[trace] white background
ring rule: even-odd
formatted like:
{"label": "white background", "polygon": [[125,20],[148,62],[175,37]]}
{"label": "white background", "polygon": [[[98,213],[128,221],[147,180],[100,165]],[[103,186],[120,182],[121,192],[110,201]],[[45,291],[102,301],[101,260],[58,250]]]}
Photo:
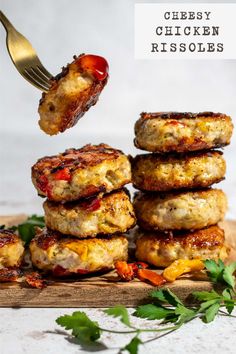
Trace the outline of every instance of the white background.
{"label": "white background", "polygon": [[[70,147],[79,147],[86,143],[106,142],[127,152],[134,154],[138,152],[133,146],[133,127],[141,111],[161,111],[166,110],[193,111],[212,110],[230,114],[236,123],[236,61],[200,60],[134,60],[134,1],[126,0],[0,0],[0,7],[15,25],[33,44],[45,66],[54,74],[58,73],[62,65],[72,60],[72,56],[83,52],[104,55],[110,63],[110,80],[100,97],[100,101],[79,122],[75,127],[58,136],[50,137],[41,132],[37,123],[38,119],[37,108],[41,93],[21,78],[9,59],[5,45],[5,30],[0,27],[0,142],[1,146],[0,157],[1,162],[0,185],[0,214],[42,212],[41,206],[42,200],[37,196],[30,179],[30,167],[38,158],[47,154],[56,153]],[[229,196],[229,217],[235,218],[236,212],[235,204],[236,176],[235,172],[236,158],[235,151],[236,139],[234,134],[231,146],[224,149],[228,165],[227,179],[221,185]],[[231,41],[235,41],[236,34],[233,33]]]}

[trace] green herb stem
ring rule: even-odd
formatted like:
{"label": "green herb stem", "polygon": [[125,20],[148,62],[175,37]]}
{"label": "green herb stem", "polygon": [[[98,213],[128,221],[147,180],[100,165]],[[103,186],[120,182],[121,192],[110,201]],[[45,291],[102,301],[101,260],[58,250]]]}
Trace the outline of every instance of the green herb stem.
{"label": "green herb stem", "polygon": [[236,318],[236,315],[233,315],[221,310],[219,310],[219,314],[221,314],[223,316],[229,317]]}
{"label": "green herb stem", "polygon": [[132,331],[121,331],[111,330],[100,327],[99,328],[101,331],[106,332],[120,334],[129,334],[145,332],[159,332],[170,331],[178,329],[183,324],[179,325],[178,325],[170,327],[155,329],[136,329]]}

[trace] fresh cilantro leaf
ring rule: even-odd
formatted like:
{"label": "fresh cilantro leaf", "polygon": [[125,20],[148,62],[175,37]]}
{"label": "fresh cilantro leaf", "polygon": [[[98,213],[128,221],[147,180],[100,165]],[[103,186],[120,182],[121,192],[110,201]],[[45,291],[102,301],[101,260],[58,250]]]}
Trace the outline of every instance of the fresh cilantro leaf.
{"label": "fresh cilantro leaf", "polygon": [[57,324],[58,324],[63,327],[67,330],[72,330],[72,335],[82,342],[86,343],[93,342],[100,338],[101,332],[96,322],[90,320],[86,314],[83,312],[77,311],[73,313],[71,314],[73,315],[65,315],[60,317],[56,319]]}
{"label": "fresh cilantro leaf", "polygon": [[183,304],[179,298],[169,289],[168,288],[164,288],[164,289],[157,290],[151,293],[151,297],[160,301],[161,302],[168,303],[168,304],[173,306],[177,306],[178,304],[183,305]]}
{"label": "fresh cilantro leaf", "polygon": [[166,300],[163,290],[165,289],[159,289],[161,290],[156,290],[152,292],[151,292],[150,296],[155,299],[159,300],[161,302],[166,302]]}
{"label": "fresh cilantro leaf", "polygon": [[[193,318],[197,314],[194,310],[186,308],[177,296],[168,289],[161,289],[151,293],[151,297],[155,300],[158,300],[157,304],[150,304],[139,306],[135,312],[134,315],[138,317],[145,318],[151,320],[164,319],[164,323],[170,322],[177,323],[181,324]],[[175,309],[162,306],[159,302],[163,302],[176,308]]]}
{"label": "fresh cilantro leaf", "polygon": [[196,311],[189,309],[182,305],[178,304],[175,310],[175,314],[178,315],[178,319],[177,323],[179,324],[183,324],[183,323],[187,322],[195,317],[196,313]]}
{"label": "fresh cilantro leaf", "polygon": [[235,276],[232,274],[235,272],[236,268],[236,262],[234,262],[224,268],[223,273],[223,278],[226,283],[232,288],[234,289],[235,287]]}
{"label": "fresh cilantro leaf", "polygon": [[219,310],[220,306],[220,302],[218,302],[220,301],[216,302],[209,307],[207,309],[205,312],[205,316],[203,317],[203,321],[207,323],[212,322],[217,314]]}
{"label": "fresh cilantro leaf", "polygon": [[231,289],[230,289],[227,288],[223,290],[222,295],[224,298],[230,300],[232,298],[231,293]]}
{"label": "fresh cilantro leaf", "polygon": [[209,292],[206,291],[194,292],[192,294],[197,300],[202,301],[207,301],[212,300],[219,299],[222,297],[215,291],[213,290]]}
{"label": "fresh cilantro leaf", "polygon": [[5,225],[0,225],[0,230],[4,230],[5,229]]}
{"label": "fresh cilantro leaf", "polygon": [[224,264],[220,259],[217,264],[217,262],[213,260],[205,260],[204,263],[207,270],[208,277],[209,277],[211,281],[215,283],[220,282],[222,282],[223,276]]}
{"label": "fresh cilantro leaf", "polygon": [[105,313],[111,316],[116,317],[120,317],[121,322],[130,327],[131,326],[129,318],[129,315],[127,310],[124,306],[118,305],[120,306],[115,306],[115,307],[104,310]]}
{"label": "fresh cilantro leaf", "polygon": [[125,346],[122,350],[122,351],[126,350],[131,354],[137,354],[138,352],[138,348],[141,343],[142,345],[142,342],[137,336],[133,338],[130,342],[130,343]]}
{"label": "fresh cilantro leaf", "polygon": [[179,298],[172,292],[168,289],[164,289],[164,291],[163,289],[164,295],[166,299],[166,300],[170,305],[175,306],[179,305],[183,305],[183,304]]}
{"label": "fresh cilantro leaf", "polygon": [[145,304],[147,305],[143,305],[139,306],[133,314],[134,316],[142,318],[145,318],[149,320],[157,320],[164,319],[168,316],[166,315],[174,314],[174,310],[165,308],[161,306],[159,306],[152,304]]}
{"label": "fresh cilantro leaf", "polygon": [[199,312],[200,312],[204,313],[209,307],[213,305],[217,302],[219,301],[215,299],[211,299],[213,300],[209,300],[201,303],[200,307],[198,311]]}
{"label": "fresh cilantro leaf", "polygon": [[204,264],[206,268],[209,272],[213,274],[217,274],[219,271],[218,266],[216,262],[216,261],[208,259],[204,261]]}
{"label": "fresh cilantro leaf", "polygon": [[35,235],[35,227],[39,227],[41,228],[45,226],[44,217],[42,216],[33,215],[29,217],[28,218],[25,222],[24,222],[20,224],[15,228],[17,229],[22,240],[27,244],[30,242]]}
{"label": "fresh cilantro leaf", "polygon": [[236,262],[234,262],[227,266],[225,266],[221,259],[220,261],[219,259],[218,263],[212,260],[205,260],[204,263],[207,269],[207,273],[211,281],[215,283],[221,283],[225,285],[230,286],[233,290],[235,286],[235,276],[232,274],[235,272],[236,268]]}

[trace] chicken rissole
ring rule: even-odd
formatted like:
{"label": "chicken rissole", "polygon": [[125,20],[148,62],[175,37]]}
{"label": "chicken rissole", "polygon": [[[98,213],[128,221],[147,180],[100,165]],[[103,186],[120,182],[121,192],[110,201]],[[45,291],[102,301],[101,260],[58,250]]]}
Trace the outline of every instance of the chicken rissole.
{"label": "chicken rissole", "polygon": [[224,146],[229,144],[232,135],[233,127],[231,118],[225,114],[209,112],[195,113],[186,112],[182,113],[174,112],[159,112],[155,113],[142,113],[140,118],[135,125],[135,147],[152,152],[164,153],[169,152],[184,152],[215,148]]}
{"label": "chicken rissole", "polygon": [[98,196],[76,202],[66,203],[58,203],[47,201],[44,202],[45,220],[47,226],[51,229],[56,230],[64,234],[75,236],[80,238],[93,237],[103,234],[113,234],[118,232],[121,233],[125,232],[135,224],[135,218],[133,208],[128,195],[125,190],[121,190],[106,194],[102,197]]}
{"label": "chicken rissole", "polygon": [[205,152],[197,152],[182,154],[167,154],[163,155],[157,154],[149,154],[137,155],[132,161],[132,180],[135,188],[145,191],[169,191],[179,189],[201,188],[208,187],[214,183],[220,182],[224,178],[226,170],[226,164],[221,151],[207,151]]}
{"label": "chicken rissole", "polygon": [[49,271],[58,276],[74,274],[85,274],[93,272],[102,271],[113,269],[116,261],[122,260],[126,261],[128,257],[128,241],[124,235],[102,238],[91,238],[82,240],[77,238],[67,237],[57,232],[45,228],[37,233],[37,234],[30,244],[30,250],[32,262],[34,266],[45,271]]}
{"label": "chicken rissole", "polygon": [[216,260],[220,259],[223,260],[227,258],[229,252],[229,248],[225,243],[224,231],[217,226],[211,226],[211,227],[191,232],[192,231],[181,231],[183,232],[174,231],[164,232],[146,231],[139,229],[136,230],[136,257],[139,261],[143,261],[158,267],[167,267],[174,261],[178,259],[212,259]]}
{"label": "chicken rissole", "polygon": [[23,257],[24,249],[23,242],[20,237],[10,230],[0,230],[0,269],[4,268],[13,267],[18,267],[22,264],[21,263]]}
{"label": "chicken rissole", "polygon": [[37,190],[39,195],[46,197],[50,200],[59,202],[63,202],[77,200],[81,198],[94,196],[100,193],[107,193],[120,188],[131,181],[131,169],[130,162],[127,156],[120,151],[112,148],[104,144],[98,145],[87,145],[79,149],[68,149],[63,153],[53,156],[44,157],[38,160],[32,168],[32,181]]}
{"label": "chicken rissole", "polygon": [[136,215],[138,225],[147,230],[179,230],[184,229],[188,230],[195,229],[199,229],[216,224],[223,219],[227,208],[227,198],[223,191],[218,189],[207,189],[205,190],[200,190],[183,192],[167,193],[146,193],[138,192],[135,197],[134,202],[134,208]]}
{"label": "chicken rissole", "polygon": [[63,68],[61,73],[51,79],[51,86],[48,92],[44,92],[40,101],[39,108],[40,119],[39,124],[43,131],[50,135],[54,135],[64,131],[69,128],[75,125],[90,107],[96,104],[100,94],[107,82],[109,69],[107,61],[102,57],[94,55],[87,55],[83,54],[78,57],[74,56],[74,61]]}

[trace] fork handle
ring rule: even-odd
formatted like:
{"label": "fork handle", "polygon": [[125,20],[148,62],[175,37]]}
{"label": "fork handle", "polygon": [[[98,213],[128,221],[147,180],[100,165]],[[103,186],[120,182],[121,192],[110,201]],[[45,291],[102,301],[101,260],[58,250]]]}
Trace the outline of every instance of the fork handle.
{"label": "fork handle", "polygon": [[14,26],[11,23],[1,10],[0,11],[0,20],[4,27],[6,31],[15,30]]}

